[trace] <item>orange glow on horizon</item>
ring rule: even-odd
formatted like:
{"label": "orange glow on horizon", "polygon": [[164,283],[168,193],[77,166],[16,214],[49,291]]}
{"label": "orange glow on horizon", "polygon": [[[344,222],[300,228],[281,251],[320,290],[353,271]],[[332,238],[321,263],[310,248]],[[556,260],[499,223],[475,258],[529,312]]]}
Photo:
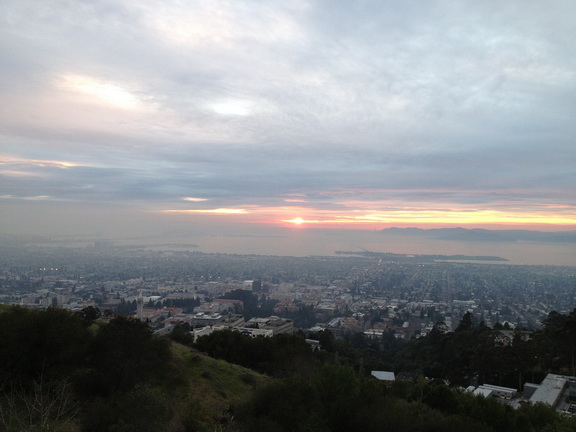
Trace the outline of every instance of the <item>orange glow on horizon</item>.
{"label": "orange glow on horizon", "polygon": [[296,217],[296,218],[288,220],[282,220],[281,222],[289,223],[292,224],[300,226],[304,224],[312,224],[321,223],[321,221],[315,220],[306,220],[300,217]]}
{"label": "orange glow on horizon", "polygon": [[28,164],[41,167],[54,166],[60,168],[64,168],[77,167],[81,165],[71,162],[67,161],[47,160],[36,159],[18,158],[0,154],[0,166],[4,165],[15,164]]}
{"label": "orange glow on horizon", "polygon": [[318,227],[323,226],[327,227],[336,225],[360,228],[373,228],[375,224],[386,226],[400,225],[405,226],[454,226],[458,225],[473,226],[492,226],[496,225],[509,226],[545,226],[549,227],[553,226],[564,227],[576,226],[576,217],[572,215],[552,214],[545,212],[539,212],[526,213],[491,210],[419,210],[415,208],[408,210],[392,210],[385,213],[364,212],[357,210],[346,212],[323,212],[321,217],[311,220],[303,219],[299,217],[291,219],[282,219],[278,222],[301,225],[313,224]]}
{"label": "orange glow on horizon", "polygon": [[[327,209],[299,206],[260,207],[256,205],[246,205],[241,208],[225,208],[194,210],[163,210],[164,213],[199,214],[223,214],[235,216],[242,222],[273,225],[324,228],[334,227],[356,229],[374,229],[394,226],[431,227],[435,226],[502,227],[501,229],[537,227],[543,227],[548,230],[557,230],[571,227],[576,228],[576,208],[567,206],[539,206],[524,212],[516,208],[503,210],[475,208],[452,208],[448,205],[443,206],[435,205],[436,209],[431,203],[422,203],[422,207],[408,206],[396,202],[396,206],[388,206],[385,211],[377,211],[373,209],[359,208]],[[307,216],[293,216],[302,214]]]}

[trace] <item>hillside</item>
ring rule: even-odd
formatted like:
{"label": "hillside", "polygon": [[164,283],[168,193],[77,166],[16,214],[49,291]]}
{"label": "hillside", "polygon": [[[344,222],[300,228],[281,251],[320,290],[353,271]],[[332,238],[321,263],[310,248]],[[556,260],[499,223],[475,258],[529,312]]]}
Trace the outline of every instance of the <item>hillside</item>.
{"label": "hillside", "polygon": [[[336,340],[329,331],[320,335],[321,350],[311,350],[303,336],[282,334],[269,338],[253,338],[227,329],[201,338],[193,345],[183,345],[164,337],[155,337],[145,323],[121,316],[95,322],[80,314],[73,314],[62,309],[30,310],[13,306],[0,315],[0,430],[10,432],[26,430],[37,432],[190,432],[195,431],[298,432],[303,430],[319,432],[380,432],[391,429],[398,432],[467,431],[478,432],[575,431],[576,419],[542,404],[522,403],[515,409],[496,398],[477,397],[463,390],[473,377],[485,377],[494,382],[494,371],[504,381],[509,374],[512,380],[539,371],[567,371],[574,359],[576,311],[569,315],[551,313],[540,336],[524,343],[519,340],[511,346],[499,346],[490,339],[492,331],[484,326],[475,326],[470,316],[465,316],[454,333],[443,333],[439,327],[427,337],[399,346],[366,346],[361,339]],[[370,370],[381,370],[382,360],[393,353],[394,372],[414,372],[414,377],[387,384],[370,377]],[[538,359],[539,365],[528,364],[527,359]]]}
{"label": "hillside", "polygon": [[18,431],[85,432],[119,431],[130,432],[229,430],[235,407],[248,401],[256,389],[270,380],[254,371],[213,358],[166,338],[156,338],[144,323],[120,316],[107,321],[99,321],[97,325],[78,314],[72,314],[62,309],[30,310],[12,306],[0,314],[0,430],[8,432]]}
{"label": "hillside", "polygon": [[253,393],[254,389],[270,381],[268,377],[243,367],[209,357],[191,348],[172,341],[171,350],[173,357],[171,361],[173,368],[167,380],[158,384],[170,395],[171,404],[176,414],[172,422],[173,429],[178,430],[179,423],[189,430],[199,430],[199,428],[211,428],[211,430],[224,430],[232,420],[234,407],[247,402]]}

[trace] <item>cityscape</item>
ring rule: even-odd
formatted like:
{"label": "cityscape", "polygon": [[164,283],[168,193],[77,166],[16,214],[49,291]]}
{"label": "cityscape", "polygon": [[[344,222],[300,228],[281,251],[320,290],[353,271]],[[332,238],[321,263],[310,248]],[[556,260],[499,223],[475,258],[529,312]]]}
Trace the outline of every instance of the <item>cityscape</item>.
{"label": "cityscape", "polygon": [[[293,320],[294,329],[305,330],[329,329],[338,334],[362,332],[372,337],[381,336],[384,331],[392,330],[396,338],[408,340],[426,335],[437,322],[444,322],[449,330],[454,330],[465,313],[471,312],[476,323],[492,327],[498,325],[529,330],[539,329],[550,312],[570,313],[576,303],[576,268],[571,266],[538,266],[512,265],[505,262],[459,261],[426,256],[408,256],[397,254],[363,254],[297,257],[203,253],[191,251],[157,250],[152,248],[115,246],[112,242],[99,242],[80,248],[38,246],[15,235],[1,247],[0,299],[2,303],[38,308],[55,306],[78,311],[90,305],[107,314],[123,313],[137,316],[137,298],[143,299],[147,319],[156,331],[181,321],[203,328],[198,316],[210,316],[207,322],[214,324],[231,313],[245,314],[245,322],[252,318],[272,316]],[[253,293],[259,303],[245,309],[242,301],[232,302],[221,301],[237,289]]]}

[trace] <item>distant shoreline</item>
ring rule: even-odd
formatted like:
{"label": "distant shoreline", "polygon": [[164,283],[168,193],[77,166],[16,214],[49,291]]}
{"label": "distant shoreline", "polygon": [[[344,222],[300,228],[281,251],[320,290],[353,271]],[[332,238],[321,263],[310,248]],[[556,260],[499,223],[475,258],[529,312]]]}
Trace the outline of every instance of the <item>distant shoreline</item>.
{"label": "distant shoreline", "polygon": [[508,262],[509,260],[505,258],[497,256],[478,256],[456,255],[441,255],[433,254],[435,255],[421,254],[403,254],[379,252],[361,251],[335,251],[335,254],[340,255],[351,255],[371,257],[393,259],[397,260],[399,259],[404,260],[428,262],[445,261],[481,261],[504,262]]}

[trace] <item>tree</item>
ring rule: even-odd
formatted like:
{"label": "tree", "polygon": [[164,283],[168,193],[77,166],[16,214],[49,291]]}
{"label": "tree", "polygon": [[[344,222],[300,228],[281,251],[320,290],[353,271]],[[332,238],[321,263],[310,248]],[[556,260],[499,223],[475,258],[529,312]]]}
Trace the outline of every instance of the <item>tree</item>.
{"label": "tree", "polygon": [[74,423],[81,406],[74,396],[68,381],[64,380],[47,381],[44,376],[40,376],[38,380],[33,381],[28,387],[14,386],[0,396],[0,423],[5,431],[12,431],[57,432],[69,430],[69,425]]}
{"label": "tree", "polygon": [[70,371],[83,364],[89,344],[92,339],[91,333],[86,328],[84,320],[79,316],[62,309],[50,308],[43,310],[30,310],[19,307],[13,307],[0,315],[0,378],[0,382],[8,381],[13,383],[26,384],[39,379],[41,375],[48,379],[66,376]]}
{"label": "tree", "polygon": [[192,345],[194,341],[194,337],[191,334],[191,328],[190,324],[186,323],[178,323],[172,331],[170,335],[171,339],[177,342],[181,343],[185,345]]}
{"label": "tree", "polygon": [[317,394],[316,388],[310,381],[297,378],[292,378],[284,381],[274,381],[258,390],[248,404],[239,412],[239,418],[246,431],[257,432],[290,432],[307,431],[328,432],[329,430],[324,423],[322,416],[322,403]]}
{"label": "tree", "polygon": [[100,309],[96,308],[93,306],[87,306],[80,311],[80,314],[84,319],[87,324],[88,325],[92,324],[94,321],[100,318],[102,314],[101,315]]}
{"label": "tree", "polygon": [[319,342],[322,349],[327,351],[330,352],[334,352],[336,348],[335,343],[335,339],[333,333],[329,330],[325,329],[317,333],[317,337]]}
{"label": "tree", "polygon": [[100,328],[95,337],[91,350],[91,371],[85,379],[86,390],[92,389],[96,393],[105,395],[117,390],[128,390],[138,383],[145,381],[151,376],[170,358],[170,353],[167,340],[153,337],[152,333],[146,324],[128,317],[118,316]]}
{"label": "tree", "polygon": [[87,432],[115,431],[124,432],[153,432],[164,430],[168,421],[172,417],[172,413],[167,398],[160,390],[140,385],[129,391],[116,394],[108,398],[98,398],[87,411],[82,423],[83,430]]}
{"label": "tree", "polygon": [[458,332],[471,330],[473,326],[473,316],[471,312],[466,312],[462,318],[458,326],[455,331]]}
{"label": "tree", "polygon": [[236,289],[226,293],[219,298],[224,299],[239,300],[243,302],[243,312],[245,319],[249,319],[253,317],[258,316],[258,297],[250,291],[241,289]]}
{"label": "tree", "polygon": [[260,372],[276,376],[290,376],[296,373],[304,375],[311,367],[314,361],[314,354],[303,338],[294,335],[280,334],[270,338],[260,337],[252,338],[239,332],[230,330],[220,330],[199,338],[194,345],[199,350],[207,353],[213,357],[254,369]]}
{"label": "tree", "polygon": [[576,308],[569,315],[565,315],[552,311],[544,322],[545,328],[544,332],[545,338],[545,343],[550,351],[559,354],[551,366],[555,369],[569,369],[572,375],[576,375]]}

